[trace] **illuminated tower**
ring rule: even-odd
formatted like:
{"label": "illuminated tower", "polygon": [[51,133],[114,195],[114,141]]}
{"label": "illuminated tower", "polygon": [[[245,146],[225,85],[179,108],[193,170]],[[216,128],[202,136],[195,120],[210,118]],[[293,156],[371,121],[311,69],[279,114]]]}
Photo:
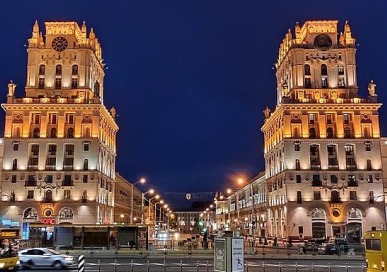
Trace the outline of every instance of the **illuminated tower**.
{"label": "illuminated tower", "polygon": [[3,177],[1,185],[2,198],[1,215],[16,222],[42,222],[52,224],[66,223],[81,224],[112,223],[113,212],[116,147],[116,134],[118,127],[115,121],[115,109],[108,111],[103,104],[104,86],[104,66],[100,44],[92,28],[88,34],[85,22],[80,28],[76,22],[45,22],[45,36],[39,30],[39,26],[36,21],[27,48],[28,58],[25,97],[18,98],[15,94],[16,85],[12,82],[8,85],[7,103],[1,104],[6,113],[4,143]]}
{"label": "illuminated tower", "polygon": [[318,238],[345,234],[350,241],[358,242],[363,233],[373,227],[380,228],[385,224],[380,143],[380,135],[378,110],[381,104],[376,101],[375,84],[371,81],[368,87],[369,96],[365,99],[359,97],[356,70],[356,45],[349,25],[346,21],[343,33],[338,33],[337,28],[338,21],[306,21],[302,27],[296,24],[294,36],[289,29],[280,46],[278,60],[276,64],[277,92],[277,106],[272,114],[268,108],[264,111],[266,121],[262,127],[265,144],[265,167],[268,190],[268,235],[296,239],[313,237]]}

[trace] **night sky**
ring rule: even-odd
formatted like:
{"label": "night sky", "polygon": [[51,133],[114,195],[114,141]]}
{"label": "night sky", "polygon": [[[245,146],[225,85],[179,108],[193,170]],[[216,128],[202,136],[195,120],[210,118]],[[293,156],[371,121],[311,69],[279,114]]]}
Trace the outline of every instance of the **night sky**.
{"label": "night sky", "polygon": [[[0,32],[0,78],[1,102],[5,102],[8,82],[12,79],[17,83],[16,96],[24,96],[27,56],[24,46],[30,37],[34,21],[38,20],[42,30],[44,21],[76,21],[80,24],[85,20],[89,31],[92,26],[102,45],[103,57],[107,64],[104,99],[107,108],[115,107],[118,115],[117,120],[119,126],[118,141],[117,171],[132,182],[142,177],[147,178],[149,184],[141,188],[145,190],[152,187],[161,192],[213,192],[230,187],[239,176],[250,177],[264,170],[263,155],[263,139],[260,128],[263,123],[263,109],[267,106],[274,110],[276,98],[276,86],[274,64],[277,58],[279,45],[288,29],[293,30],[297,20],[301,25],[307,20],[338,19],[340,32],[347,19],[358,44],[357,59],[358,80],[361,96],[367,96],[367,84],[372,78],[377,85],[377,93],[381,102],[386,102],[387,70],[385,66],[387,59],[387,2],[383,0],[270,1],[248,0],[178,0],[174,1],[120,0],[100,1],[61,0],[41,0],[29,1],[20,0],[16,1],[1,1]],[[384,105],[380,118],[386,120],[387,112]],[[0,124],[2,131],[4,126],[4,113],[0,114]],[[387,136],[387,124],[381,123],[383,134]]]}

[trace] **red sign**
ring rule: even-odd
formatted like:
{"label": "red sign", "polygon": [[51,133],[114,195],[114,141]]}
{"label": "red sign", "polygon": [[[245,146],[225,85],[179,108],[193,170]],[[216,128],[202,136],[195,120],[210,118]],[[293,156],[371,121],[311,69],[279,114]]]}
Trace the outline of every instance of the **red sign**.
{"label": "red sign", "polygon": [[40,219],[40,222],[46,224],[54,224],[52,225],[56,224],[56,222],[54,218],[44,218],[44,217]]}

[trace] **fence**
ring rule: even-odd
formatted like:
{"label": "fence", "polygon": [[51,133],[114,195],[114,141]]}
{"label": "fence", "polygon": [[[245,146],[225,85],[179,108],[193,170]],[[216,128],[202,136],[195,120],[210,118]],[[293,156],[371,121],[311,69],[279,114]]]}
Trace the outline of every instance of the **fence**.
{"label": "fence", "polygon": [[[149,260],[145,263],[137,263],[132,260],[128,263],[117,263],[116,259],[114,263],[101,263],[99,259],[97,263],[90,263],[86,264],[87,271],[96,271],[101,272],[106,270],[116,272],[120,271],[133,272],[139,271],[156,272],[166,272],[171,270],[183,272],[185,271],[208,272],[213,272],[214,265],[209,262],[202,263],[198,261],[195,263],[185,263],[181,260],[176,263],[167,263],[165,260],[160,263],[150,262]],[[297,260],[294,264],[284,264],[280,262],[276,264],[264,262],[258,263],[249,262],[245,263],[245,271],[250,272],[295,271],[295,272],[304,271],[309,271],[313,272],[322,271],[327,271],[354,272],[352,271],[366,272],[367,269],[364,263],[357,265],[345,263],[346,264],[316,264],[313,262],[310,264],[298,264]]]}

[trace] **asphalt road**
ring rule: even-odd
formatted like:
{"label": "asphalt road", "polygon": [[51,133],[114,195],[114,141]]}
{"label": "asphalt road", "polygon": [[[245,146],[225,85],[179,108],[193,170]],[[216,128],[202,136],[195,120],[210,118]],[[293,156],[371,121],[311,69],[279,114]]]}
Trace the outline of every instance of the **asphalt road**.
{"label": "asphalt road", "polygon": [[[112,259],[103,259],[99,260],[95,258],[90,259],[86,259],[86,264],[85,271],[88,272],[172,272],[213,272],[213,259],[207,258],[193,257],[189,258],[170,258],[164,259],[160,258],[152,259],[136,259],[132,260],[120,259],[116,260]],[[282,272],[307,271],[324,272],[328,271],[337,272],[366,272],[365,261],[352,259],[341,260],[333,259],[322,259],[304,260],[301,258],[296,260],[292,259],[270,260],[245,259],[245,272]],[[32,271],[59,271],[51,269],[41,269],[37,268]],[[76,266],[66,270],[68,271],[77,271]]]}

